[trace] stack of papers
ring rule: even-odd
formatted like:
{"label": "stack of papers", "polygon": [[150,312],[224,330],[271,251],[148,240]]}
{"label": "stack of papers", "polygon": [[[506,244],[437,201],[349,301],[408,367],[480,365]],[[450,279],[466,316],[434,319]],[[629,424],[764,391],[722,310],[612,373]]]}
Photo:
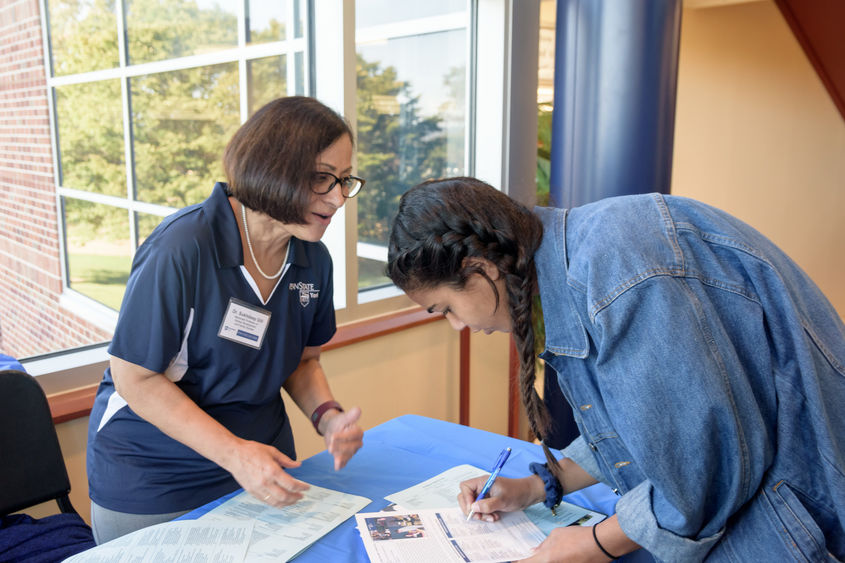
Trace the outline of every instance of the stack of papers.
{"label": "stack of papers", "polygon": [[532,506],[525,510],[501,515],[500,519],[492,523],[475,520],[467,521],[457,504],[460,483],[464,480],[487,475],[486,471],[470,465],[459,465],[417,485],[384,497],[395,504],[382,512],[356,514],[356,521],[367,553],[373,563],[419,561],[491,563],[516,560],[530,556],[533,548],[539,545],[554,528],[571,525],[593,525],[604,519],[605,515],[563,502],[556,510],[556,516],[541,503]]}
{"label": "stack of papers", "polygon": [[512,561],[525,558],[531,555],[531,550],[542,542],[546,537],[521,511],[504,514],[497,522],[489,523],[477,520],[467,521],[466,516],[457,506],[448,509],[369,513],[356,514],[356,520],[368,555],[373,563],[420,561],[464,563],[468,562],[485,563]]}
{"label": "stack of papers", "polygon": [[195,561],[219,563],[289,561],[321,537],[349,518],[370,503],[369,499],[311,485],[298,503],[282,508],[271,507],[244,492],[235,496],[196,520],[173,521],[146,528],[116,539],[81,553],[66,561],[72,563],[153,563]]}

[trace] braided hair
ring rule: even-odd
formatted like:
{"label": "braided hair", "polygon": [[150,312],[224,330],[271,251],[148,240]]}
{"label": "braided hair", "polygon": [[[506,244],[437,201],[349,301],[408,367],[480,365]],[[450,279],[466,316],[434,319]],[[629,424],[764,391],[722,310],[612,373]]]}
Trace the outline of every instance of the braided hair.
{"label": "braided hair", "polygon": [[[473,274],[480,274],[493,289],[497,309],[500,303],[499,292],[493,282],[477,262],[466,258],[483,258],[496,266],[500,276],[504,279],[513,334],[520,360],[519,388],[532,431],[541,441],[551,422],[547,411],[534,386],[535,380],[534,332],[532,320],[533,295],[536,282],[534,255],[542,240],[543,228],[541,221],[528,209],[483,181],[468,176],[425,181],[408,191],[400,199],[398,211],[391,228],[386,272],[395,285],[407,292],[432,289],[445,285],[461,291]],[[549,468],[562,484],[562,474],[554,457],[543,442]]]}

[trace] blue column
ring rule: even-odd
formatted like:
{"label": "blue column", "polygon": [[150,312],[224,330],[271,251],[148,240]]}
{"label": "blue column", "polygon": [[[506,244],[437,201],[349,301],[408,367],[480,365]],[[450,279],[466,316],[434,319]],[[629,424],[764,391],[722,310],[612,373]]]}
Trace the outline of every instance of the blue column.
{"label": "blue column", "polygon": [[[552,122],[550,192],[551,206],[570,208],[608,197],[654,191],[668,193],[670,189],[681,9],[681,0],[557,0],[554,108]],[[578,434],[570,409],[558,388],[555,372],[549,368],[546,379],[545,401],[557,426],[547,440],[550,446],[563,447]]]}
{"label": "blue column", "polygon": [[681,0],[557,0],[554,109],[552,127],[550,191],[553,205],[572,207],[610,196],[657,191],[668,194],[670,188],[681,8]]}

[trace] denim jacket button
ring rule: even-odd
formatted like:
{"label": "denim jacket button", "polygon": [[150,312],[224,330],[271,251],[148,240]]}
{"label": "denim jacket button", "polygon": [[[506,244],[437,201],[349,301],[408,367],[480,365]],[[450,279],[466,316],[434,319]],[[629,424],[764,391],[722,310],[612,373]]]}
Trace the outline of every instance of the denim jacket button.
{"label": "denim jacket button", "polygon": [[620,495],[619,490],[617,488],[613,488],[612,491],[614,494],[619,495]]}
{"label": "denim jacket button", "polygon": [[589,443],[589,446],[592,451],[596,451],[597,449],[597,448],[594,443]]}

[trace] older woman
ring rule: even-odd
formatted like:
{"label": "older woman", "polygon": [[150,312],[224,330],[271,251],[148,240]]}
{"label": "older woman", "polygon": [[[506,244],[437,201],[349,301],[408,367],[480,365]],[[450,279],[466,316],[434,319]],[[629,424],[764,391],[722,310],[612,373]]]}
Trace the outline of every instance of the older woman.
{"label": "older woman", "polygon": [[111,358],[91,413],[87,459],[94,533],[98,543],[175,517],[240,487],[269,504],[279,507],[297,502],[308,485],[289,476],[284,469],[298,466],[290,424],[280,392],[283,387],[324,438],[339,470],[363,443],[357,407],[345,412],[333,398],[320,362],[320,347],[335,334],[331,258],[320,240],[336,212],[363,187],[364,181],[352,175],[353,134],[343,118],[311,97],[289,97],[273,101],[255,113],[233,136],[223,157],[228,183],[216,183],[208,200],[168,216],[137,250],[110,350]]}

